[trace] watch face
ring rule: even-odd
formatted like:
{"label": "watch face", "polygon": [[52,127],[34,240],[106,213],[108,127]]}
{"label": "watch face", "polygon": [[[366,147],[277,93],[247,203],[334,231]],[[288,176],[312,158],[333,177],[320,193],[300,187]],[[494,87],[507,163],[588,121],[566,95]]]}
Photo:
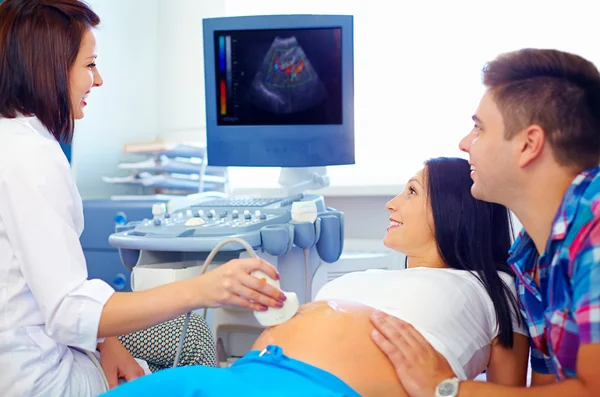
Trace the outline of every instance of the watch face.
{"label": "watch face", "polygon": [[451,397],[456,396],[457,390],[456,386],[453,383],[449,382],[444,382],[438,386],[438,394],[442,397]]}

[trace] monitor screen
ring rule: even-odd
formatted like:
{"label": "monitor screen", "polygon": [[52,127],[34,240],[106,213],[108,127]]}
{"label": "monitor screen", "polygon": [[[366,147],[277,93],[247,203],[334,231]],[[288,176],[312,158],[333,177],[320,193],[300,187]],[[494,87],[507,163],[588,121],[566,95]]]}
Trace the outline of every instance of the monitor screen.
{"label": "monitor screen", "polygon": [[316,167],[354,163],[353,16],[317,15],[275,15],[203,19],[208,165],[215,166]]}
{"label": "monitor screen", "polygon": [[342,124],[341,28],[317,28],[311,29],[216,31],[214,37],[215,58],[219,63],[215,77],[218,83],[217,98],[218,113],[217,118],[218,125],[283,125]]}

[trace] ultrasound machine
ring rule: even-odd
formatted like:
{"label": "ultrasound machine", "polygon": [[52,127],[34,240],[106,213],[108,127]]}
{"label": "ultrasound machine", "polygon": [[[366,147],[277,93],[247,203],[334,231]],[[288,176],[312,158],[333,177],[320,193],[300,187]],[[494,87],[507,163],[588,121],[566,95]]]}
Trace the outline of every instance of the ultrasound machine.
{"label": "ultrasound machine", "polygon": [[[235,237],[247,242],[255,254],[276,266],[281,278],[281,290],[294,292],[300,304],[311,301],[316,293],[312,285],[319,270],[339,260],[344,242],[344,214],[327,206],[322,195],[307,193],[329,185],[326,166],[354,164],[353,18],[349,16],[286,15],[203,19],[207,132],[207,159],[209,165],[231,167],[281,167],[279,182],[285,193],[280,197],[248,197],[202,198],[184,208],[173,209],[161,202],[153,206],[153,218],[119,225],[109,239],[111,245],[118,248],[123,264],[131,271],[132,290],[142,290],[166,283],[199,275],[204,261],[212,250],[226,238]],[[249,310],[225,308],[203,310],[216,338],[220,362],[245,355],[263,328]],[[209,270],[232,259],[247,256],[248,252],[239,244],[231,243],[222,247],[209,266]]]}

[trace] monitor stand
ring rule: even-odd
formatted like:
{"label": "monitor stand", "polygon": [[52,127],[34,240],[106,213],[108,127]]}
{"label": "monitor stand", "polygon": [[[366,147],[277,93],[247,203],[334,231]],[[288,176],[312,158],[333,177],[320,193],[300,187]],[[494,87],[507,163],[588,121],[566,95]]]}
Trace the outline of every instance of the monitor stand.
{"label": "monitor stand", "polygon": [[287,195],[293,195],[305,192],[307,190],[317,190],[329,186],[330,180],[327,174],[327,167],[302,167],[298,168],[290,167],[282,167],[280,173],[279,182],[280,186],[284,189]]}

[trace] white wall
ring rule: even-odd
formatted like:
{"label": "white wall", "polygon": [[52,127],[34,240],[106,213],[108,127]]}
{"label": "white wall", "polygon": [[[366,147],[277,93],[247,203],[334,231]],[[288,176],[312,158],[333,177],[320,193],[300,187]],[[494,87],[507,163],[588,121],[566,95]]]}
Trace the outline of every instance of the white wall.
{"label": "white wall", "polygon": [[125,143],[154,140],[158,131],[158,115],[157,110],[159,106],[158,87],[158,32],[157,28],[159,0],[97,0],[91,3],[94,10],[101,18],[101,23],[96,32],[98,43],[98,55],[97,64],[104,81],[104,86],[92,90],[86,110],[86,117],[77,123],[72,156],[74,175],[83,199],[108,197],[113,194],[122,194],[134,191],[130,188],[116,187],[103,182],[100,177],[118,174],[117,164],[127,157],[122,153],[122,148]]}
{"label": "white wall", "polygon": [[205,108],[202,18],[224,16],[225,1],[217,0],[202,1],[178,0],[160,0],[159,5],[158,40],[158,69],[159,73],[158,90],[159,99],[158,124],[159,138],[167,140],[176,139],[205,140]]}

